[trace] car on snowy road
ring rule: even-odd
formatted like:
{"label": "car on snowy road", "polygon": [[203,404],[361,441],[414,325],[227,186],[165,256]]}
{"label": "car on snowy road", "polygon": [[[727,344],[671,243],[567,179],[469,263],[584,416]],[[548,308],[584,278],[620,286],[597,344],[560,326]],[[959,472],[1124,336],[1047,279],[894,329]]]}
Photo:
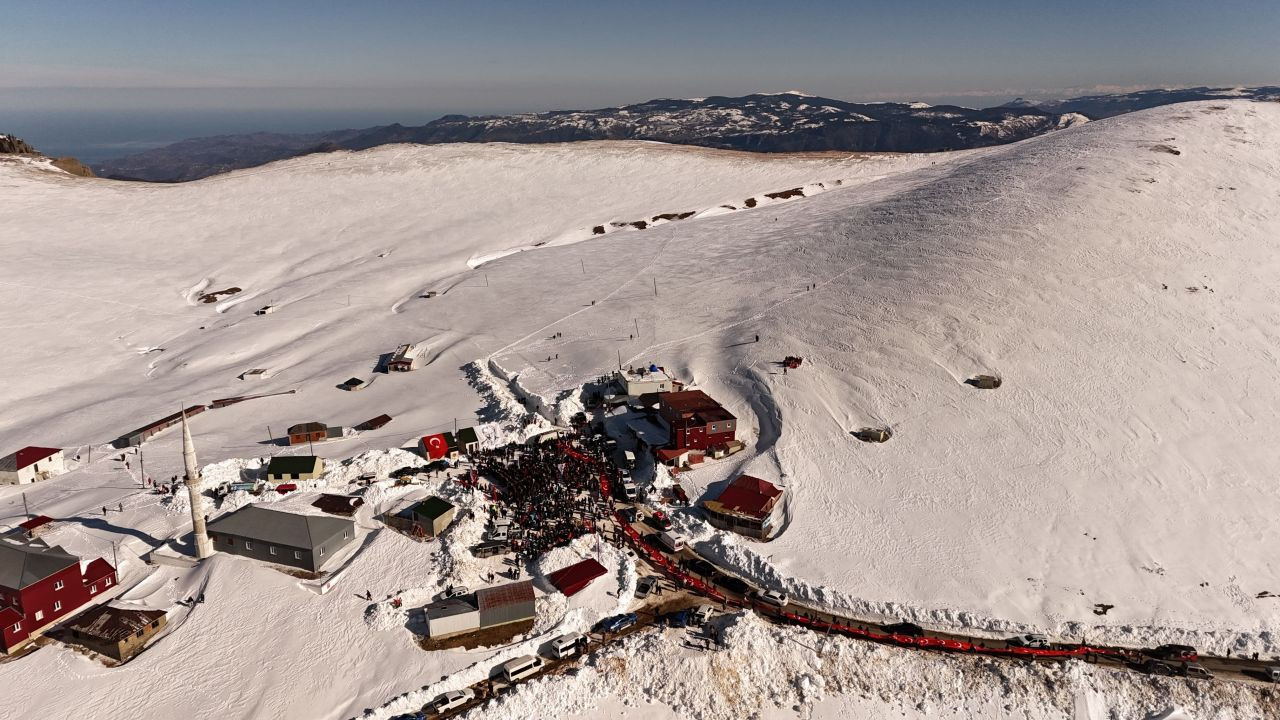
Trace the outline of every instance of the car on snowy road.
{"label": "car on snowy road", "polygon": [[921,637],[925,634],[923,628],[915,624],[908,622],[900,622],[882,627],[886,633],[892,635],[901,635],[913,637]]}
{"label": "car on snowy road", "polygon": [[649,524],[661,531],[670,531],[672,528],[672,522],[669,516],[661,510],[656,510],[650,517]]}
{"label": "car on snowy road", "polygon": [[747,595],[751,589],[749,585],[741,579],[736,577],[720,575],[714,579],[714,584],[731,592],[741,595]]}
{"label": "car on snowy road", "polygon": [[610,633],[617,633],[635,624],[639,617],[634,613],[626,613],[608,617],[602,620],[597,624],[597,628],[603,632]]}
{"label": "car on snowy road", "polygon": [[1039,634],[1026,634],[1008,638],[1006,642],[1009,646],[1014,647],[1037,649],[1050,649],[1050,643],[1046,636]]}
{"label": "car on snowy road", "polygon": [[1148,650],[1144,650],[1143,653],[1151,657],[1162,660],[1179,661],[1194,661],[1198,659],[1198,652],[1194,647],[1186,645],[1170,644],[1164,644]]}
{"label": "car on snowy road", "polygon": [[655,576],[646,576],[638,581],[635,592],[635,596],[642,599],[646,597],[655,590],[659,582],[659,578]]}
{"label": "car on snowy road", "polygon": [[469,590],[466,586],[456,585],[448,585],[441,595],[441,599],[450,599],[467,595],[469,594]]}
{"label": "car on snowy road", "polygon": [[788,596],[784,593],[771,590],[764,590],[754,593],[754,597],[761,601],[780,608],[784,608],[787,604],[789,600]]}
{"label": "car on snowy road", "polygon": [[473,690],[468,688],[447,692],[441,695],[434,700],[430,706],[432,712],[437,714],[446,712],[457,709],[474,700],[476,696]]}
{"label": "car on snowy road", "polygon": [[686,569],[690,572],[703,577],[712,577],[715,573],[715,566],[711,563],[702,559],[696,559],[687,562]]}

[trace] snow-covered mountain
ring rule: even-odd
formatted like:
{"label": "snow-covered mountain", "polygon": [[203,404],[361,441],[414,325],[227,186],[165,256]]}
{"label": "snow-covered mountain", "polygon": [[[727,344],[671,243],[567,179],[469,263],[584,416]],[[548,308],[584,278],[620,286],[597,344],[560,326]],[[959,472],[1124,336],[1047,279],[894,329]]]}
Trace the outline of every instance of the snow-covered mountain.
{"label": "snow-covered mountain", "polygon": [[[300,391],[208,411],[193,421],[202,459],[228,471],[272,451],[267,430],[314,419],[348,426],[387,412],[391,425],[315,448],[328,458],[395,467],[395,449],[425,433],[500,412],[516,391],[530,396],[552,420],[574,408],[574,390],[621,362],[658,362],[733,410],[748,451],[682,476],[694,496],[743,471],[785,485],[790,498],[785,531],[765,545],[711,530],[692,509],[672,514],[702,553],[807,603],[993,634],[1030,630],[1138,645],[1181,640],[1208,650],[1279,655],[1280,605],[1271,548],[1280,544],[1280,458],[1273,450],[1279,409],[1280,105],[1223,99],[1137,112],[998,147],[901,157],[770,156],[644,143],[398,145],[301,157],[177,186],[78,179],[23,159],[1,164],[0,311],[11,381],[0,387],[0,448],[53,444],[82,452],[187,403],[254,392]],[[133,473],[94,452],[94,460],[55,480],[23,488],[33,508],[61,519],[51,539],[81,553],[119,551],[130,600],[172,604],[198,587],[210,600],[175,618],[173,634],[127,665],[110,670],[54,644],[0,669],[7,707],[84,717],[352,717],[401,693],[449,690],[540,642],[482,651],[422,652],[404,626],[408,616],[369,611],[362,590],[428,599],[448,582],[477,583],[483,567],[457,544],[377,535],[327,596],[243,558],[219,555],[188,577],[145,565],[137,557],[190,524],[137,487]],[[1269,717],[1276,699],[1256,685],[1149,678],[1095,666],[1016,664],[895,650],[767,626],[748,617],[731,621],[725,653],[689,652],[674,633],[645,635],[580,674],[537,681],[486,710],[485,718],[611,715],[625,708],[663,718],[1008,716],[1047,720],[1144,716],[1179,704],[1193,717]],[[428,365],[350,394],[334,387],[351,375],[369,377],[380,355],[415,339],[431,346]],[[590,608],[545,603],[538,627],[573,629],[630,597],[623,569]],[[162,478],[181,471],[172,432],[146,443],[147,472]],[[0,524],[15,524],[24,512],[18,489],[0,487]],[[868,425],[892,427],[889,443],[861,444],[849,432]],[[978,372],[1002,376],[999,390],[976,390],[963,382]],[[801,368],[782,375],[775,363],[787,354],[806,358]],[[200,294],[233,286],[241,291],[206,304]],[[270,379],[238,380],[247,368],[271,368]],[[125,508],[106,519],[94,509],[119,500]]]}
{"label": "snow-covered mountain", "polygon": [[999,107],[1019,111],[1038,110],[1056,113],[1079,113],[1096,120],[1134,111],[1178,103],[1209,100],[1236,99],[1249,99],[1263,101],[1280,101],[1280,86],[1267,86],[1214,88],[1201,86],[1192,88],[1153,89],[1130,92],[1081,96],[1068,99],[1052,99],[1030,100],[1021,97]]}
{"label": "snow-covered mountain", "polygon": [[416,128],[399,125],[304,135],[256,134],[193,139],[96,165],[103,176],[170,182],[190,180],[305,153],[349,149],[360,150],[391,143],[424,143],[492,142],[537,143],[595,140],[641,140],[763,152],[852,151],[924,152],[981,147],[1019,140],[1086,120],[1082,116],[1037,110],[976,109],[915,103],[856,103],[790,92],[732,97],[657,100],[616,108],[477,117],[450,115]]}

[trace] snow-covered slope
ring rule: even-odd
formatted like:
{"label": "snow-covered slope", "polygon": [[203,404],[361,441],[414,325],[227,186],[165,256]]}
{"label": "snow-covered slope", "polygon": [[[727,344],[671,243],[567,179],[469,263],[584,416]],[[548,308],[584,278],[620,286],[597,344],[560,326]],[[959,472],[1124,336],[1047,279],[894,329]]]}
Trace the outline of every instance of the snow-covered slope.
{"label": "snow-covered slope", "polygon": [[[996,630],[1024,625],[1140,642],[1180,637],[1220,650],[1235,646],[1273,653],[1280,603],[1259,593],[1280,591],[1269,549],[1280,542],[1272,435],[1279,405],[1276,237],[1280,237],[1280,105],[1228,101],[1165,107],[1077,127],[1014,145],[954,155],[872,158],[761,158],[644,144],[390,147],[359,154],[304,158],[177,187],[86,182],[25,167],[0,167],[1,211],[0,319],[11,336],[0,430],[2,445],[100,443],[186,403],[254,391],[301,390],[205,413],[195,421],[204,460],[264,455],[267,430],[314,419],[348,426],[384,411],[397,418],[387,428],[316,448],[331,458],[394,445],[491,411],[500,398],[475,394],[462,368],[489,389],[496,371],[548,405],[617,362],[658,362],[726,403],[739,417],[749,452],[687,474],[686,486],[699,493],[743,470],[785,484],[791,496],[786,532],[766,546],[710,532],[690,512],[675,515],[707,553],[819,603]],[[272,590],[269,630],[287,636],[339,621],[341,648],[282,642],[279,653],[343,667],[393,647],[390,666],[335,678],[331,688],[288,707],[290,714],[334,718],[435,680],[454,660],[413,658],[406,639],[347,622],[363,604]],[[226,667],[245,668],[235,701],[216,711],[241,718],[281,707],[279,678],[252,675],[260,647],[217,640],[248,599],[205,604],[185,625],[188,653],[214,653]],[[54,648],[0,668],[6,686],[38,663],[42,680],[23,690],[26,704],[58,704],[48,693],[97,668]],[[72,516],[77,502],[107,503],[113,470],[97,462],[27,494]],[[379,355],[408,340],[429,340],[431,364],[350,394],[333,387],[351,375],[368,376]],[[86,694],[145,692],[149,654]],[[148,472],[165,478],[179,467],[174,438],[161,436],[146,446]],[[895,429],[886,445],[859,444],[848,432],[873,423]],[[700,215],[639,230],[609,225],[690,211]],[[239,582],[240,561],[210,565],[228,595]],[[164,709],[204,718],[215,709],[175,695]],[[362,583],[395,548],[388,546],[353,563]],[[1002,375],[1001,389],[981,392],[962,383],[975,372]],[[22,511],[15,492],[0,489],[0,519],[10,522]],[[251,366],[279,371],[255,386],[234,377]],[[205,306],[195,295],[232,286],[244,292]],[[803,368],[784,375],[774,363],[788,353],[805,356]],[[795,187],[817,196],[773,201],[765,193]],[[251,311],[270,301],[280,310],[258,318]],[[155,662],[172,669],[179,656],[158,653]],[[1115,605],[1106,617],[1092,614],[1095,602]],[[148,522],[142,506],[126,519]]]}

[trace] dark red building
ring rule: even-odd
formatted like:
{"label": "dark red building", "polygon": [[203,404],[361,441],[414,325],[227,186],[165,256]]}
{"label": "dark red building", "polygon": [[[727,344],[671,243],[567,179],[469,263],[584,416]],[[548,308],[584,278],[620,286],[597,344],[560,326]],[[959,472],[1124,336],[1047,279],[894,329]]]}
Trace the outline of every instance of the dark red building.
{"label": "dark red building", "polygon": [[584,589],[595,579],[606,574],[608,570],[596,560],[590,558],[551,573],[548,578],[554,587],[566,596],[572,596]]}
{"label": "dark red building", "polygon": [[44,629],[76,611],[98,595],[110,589],[116,582],[115,569],[101,557],[86,564],[60,547],[34,543],[21,543],[10,540],[0,540],[0,651],[9,652],[23,645]]}
{"label": "dark red building", "polygon": [[671,434],[668,444],[668,448],[705,450],[711,446],[735,441],[736,417],[726,410],[720,404],[700,390],[659,393],[659,412],[671,428]]}

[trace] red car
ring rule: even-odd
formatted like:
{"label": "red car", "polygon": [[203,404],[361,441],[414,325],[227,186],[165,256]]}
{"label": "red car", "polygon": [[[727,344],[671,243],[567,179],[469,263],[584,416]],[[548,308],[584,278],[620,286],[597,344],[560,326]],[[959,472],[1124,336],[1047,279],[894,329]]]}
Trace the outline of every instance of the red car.
{"label": "red car", "polygon": [[659,510],[652,513],[652,519],[655,526],[662,530],[667,531],[671,530],[673,524],[664,511]]}

